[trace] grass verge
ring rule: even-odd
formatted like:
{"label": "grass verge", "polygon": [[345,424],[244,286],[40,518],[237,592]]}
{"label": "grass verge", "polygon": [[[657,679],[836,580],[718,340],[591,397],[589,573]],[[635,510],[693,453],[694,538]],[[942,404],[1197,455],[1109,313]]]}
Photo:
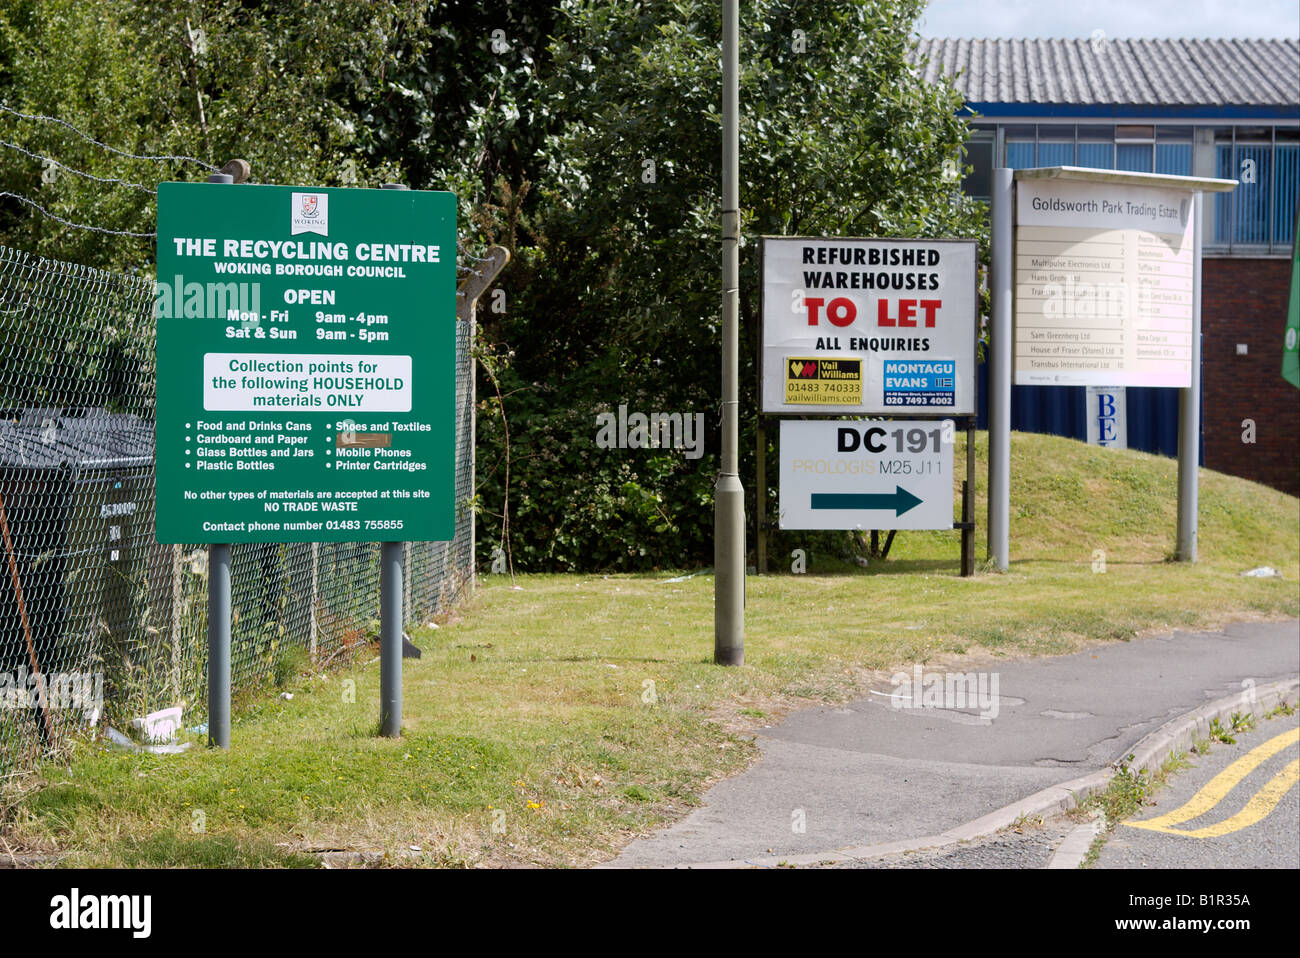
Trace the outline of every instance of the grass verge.
{"label": "grass verge", "polygon": [[[10,848],[83,866],[309,866],[323,850],[383,850],[395,865],[584,865],[607,859],[627,840],[695,805],[710,784],[743,768],[756,754],[751,731],[804,702],[843,699],[884,670],[967,655],[991,659],[1073,651],[1094,640],[1125,640],[1147,629],[1215,627],[1231,619],[1296,616],[1300,545],[1297,500],[1251,483],[1202,471],[1199,563],[1173,564],[1175,464],[1171,460],[1017,433],[1013,439],[1012,567],[1005,575],[957,576],[958,537],[951,533],[900,533],[890,561],[852,572],[812,554],[807,575],[779,574],[748,579],[746,666],[726,670],[711,665],[713,579],[707,575],[618,575],[489,577],[453,620],[413,633],[425,656],[405,662],[405,732],[400,740],[377,739],[379,665],[371,659],[340,673],[280,678],[294,698],[258,698],[237,713],[230,753],[196,748],[176,757],[126,753],[89,742],[78,746],[69,765],[42,767],[23,798],[7,803],[0,834]],[[1282,578],[1245,578],[1239,573],[1264,564],[1280,570]],[[981,481],[976,515],[985,515]]]}

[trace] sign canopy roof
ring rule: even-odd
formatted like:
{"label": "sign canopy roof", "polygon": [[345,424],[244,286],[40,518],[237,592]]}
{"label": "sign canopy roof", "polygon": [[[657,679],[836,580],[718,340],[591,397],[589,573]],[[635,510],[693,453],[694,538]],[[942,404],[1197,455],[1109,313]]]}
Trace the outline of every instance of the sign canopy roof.
{"label": "sign canopy roof", "polygon": [[1238,180],[1163,174],[1107,170],[1066,166],[1017,169],[1014,174],[1016,179],[1046,179],[1069,180],[1155,187],[1206,192],[1229,192],[1238,185]]}

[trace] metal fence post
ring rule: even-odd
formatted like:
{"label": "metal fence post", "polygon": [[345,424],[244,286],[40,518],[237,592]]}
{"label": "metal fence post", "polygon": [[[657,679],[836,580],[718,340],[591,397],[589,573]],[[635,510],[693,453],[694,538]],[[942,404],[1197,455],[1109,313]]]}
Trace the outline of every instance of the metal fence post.
{"label": "metal fence post", "polygon": [[[471,497],[476,495],[477,401],[477,380],[474,353],[477,331],[476,302],[470,302],[465,310],[466,338],[466,356],[468,368],[468,403],[469,407],[468,448],[469,489]],[[468,561],[469,577],[469,586],[472,592],[477,586],[476,550],[477,546],[477,511],[471,510],[468,519],[470,528]],[[453,577],[455,560],[454,545],[447,550],[452,557]],[[459,291],[461,299],[465,298],[465,291]],[[458,314],[462,307],[458,301]],[[454,587],[459,589],[460,583]]]}
{"label": "metal fence post", "polygon": [[171,589],[170,616],[170,654],[169,683],[172,699],[179,701],[183,694],[181,679],[181,632],[183,595],[182,580],[182,547],[178,544],[171,547],[170,580]]}
{"label": "metal fence post", "polygon": [[[475,489],[476,463],[476,439],[477,379],[474,373],[477,301],[509,262],[510,252],[502,246],[490,246],[486,256],[479,259],[479,269],[470,271],[457,290],[457,320],[466,324],[468,374],[469,433],[468,444],[468,458],[469,486],[472,495]],[[476,514],[469,515],[470,526],[468,568],[471,589],[476,585]],[[454,568],[454,542],[447,554]],[[458,591],[461,583],[455,583],[452,591]]]}
{"label": "metal fence post", "polygon": [[319,556],[319,542],[312,542],[310,550],[309,621],[308,620],[310,660],[314,666],[317,662],[318,650],[319,623],[317,609],[319,598],[318,594]]}

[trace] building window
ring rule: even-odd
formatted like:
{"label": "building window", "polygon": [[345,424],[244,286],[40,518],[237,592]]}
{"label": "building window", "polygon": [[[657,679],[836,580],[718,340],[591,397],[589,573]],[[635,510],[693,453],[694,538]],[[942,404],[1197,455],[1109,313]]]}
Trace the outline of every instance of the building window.
{"label": "building window", "polygon": [[1036,166],[1036,128],[1032,125],[1009,125],[1004,128],[1006,166],[1013,169],[1024,169]]}
{"label": "building window", "polygon": [[1077,129],[1077,141],[1078,163],[1080,167],[1111,170],[1115,168],[1114,128],[1110,126],[1088,125],[1080,125]]}
{"label": "building window", "polygon": [[1297,179],[1300,175],[1300,133],[1293,129],[1242,126],[1215,130],[1215,164],[1217,177],[1238,180],[1235,190],[1215,196],[1214,244],[1247,253],[1285,252],[1291,244],[1295,228],[1297,193]]}
{"label": "building window", "polygon": [[1115,130],[1116,148],[1115,168],[1122,171],[1153,173],[1155,131],[1153,126],[1118,125]]}
{"label": "building window", "polygon": [[994,166],[993,157],[995,144],[993,131],[978,133],[965,145],[963,163],[973,169],[962,179],[962,193],[977,199],[989,201],[991,197],[992,171]]}
{"label": "building window", "polygon": [[1075,166],[1075,131],[1073,125],[1057,126],[1040,125],[1038,131],[1037,165],[1041,167],[1062,166]]}
{"label": "building window", "polygon": [[1273,196],[1273,251],[1282,252],[1293,243],[1300,196],[1300,129],[1275,129]]}
{"label": "building window", "polygon": [[1153,171],[1153,144],[1149,143],[1144,144],[1116,143],[1116,170],[1149,173]]}
{"label": "building window", "polygon": [[1165,143],[1157,142],[1155,149],[1155,172],[1160,174],[1192,176],[1192,145],[1190,141],[1185,143]]}
{"label": "building window", "polygon": [[1159,174],[1193,176],[1193,161],[1192,130],[1191,126],[1161,126],[1156,129],[1155,160],[1155,172]]}

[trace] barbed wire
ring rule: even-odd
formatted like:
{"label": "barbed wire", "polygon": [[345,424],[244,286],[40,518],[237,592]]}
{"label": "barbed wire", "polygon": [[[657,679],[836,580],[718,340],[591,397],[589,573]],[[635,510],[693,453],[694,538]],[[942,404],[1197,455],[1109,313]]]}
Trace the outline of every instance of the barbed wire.
{"label": "barbed wire", "polygon": [[115,235],[142,238],[156,238],[156,232],[138,232],[110,229],[92,225],[73,222],[65,219],[47,210],[39,204],[27,197],[10,191],[0,191],[0,197],[11,197],[35,209],[44,215],[68,227],[90,231],[108,235]]}
{"label": "barbed wire", "polygon": [[12,149],[29,157],[43,162],[47,162],[69,173],[88,179],[103,183],[113,183],[134,188],[154,196],[158,192],[143,185],[112,177],[102,177],[73,168],[50,157],[34,153],[16,144],[0,139],[0,146]]}
{"label": "barbed wire", "polygon": [[490,262],[493,257],[487,256],[480,256],[468,250],[458,237],[457,244],[457,248],[460,255],[479,263]]}
{"label": "barbed wire", "polygon": [[[157,232],[140,232],[107,228],[70,221],[51,212],[35,201],[24,195],[5,190],[0,192],[0,197],[10,197],[36,210],[45,216],[65,226],[109,235],[128,236],[138,238],[156,238]],[[52,158],[35,153],[0,138],[0,147],[10,148],[33,159],[49,162],[63,170],[97,182],[114,183],[134,188],[156,197],[157,192],[143,185],[111,177],[100,177],[68,166]],[[468,250],[458,237],[457,249],[460,256],[476,264],[492,262],[492,256],[481,256]],[[481,270],[457,262],[456,267],[458,272],[481,276]],[[18,112],[0,103],[0,111],[16,113]],[[37,117],[68,125],[65,121],[49,117]],[[122,153],[111,147],[106,147],[114,152]],[[134,157],[149,159],[157,159],[157,157]]]}
{"label": "barbed wire", "polygon": [[28,114],[14,109],[0,102],[0,112],[4,112],[24,119],[55,123],[64,127],[91,143],[116,154],[133,159],[152,161],[174,161],[194,163],[211,172],[219,172],[219,168],[196,158],[183,155],[138,155],[106,144],[85,133],[67,121],[59,118],[40,114]]}

